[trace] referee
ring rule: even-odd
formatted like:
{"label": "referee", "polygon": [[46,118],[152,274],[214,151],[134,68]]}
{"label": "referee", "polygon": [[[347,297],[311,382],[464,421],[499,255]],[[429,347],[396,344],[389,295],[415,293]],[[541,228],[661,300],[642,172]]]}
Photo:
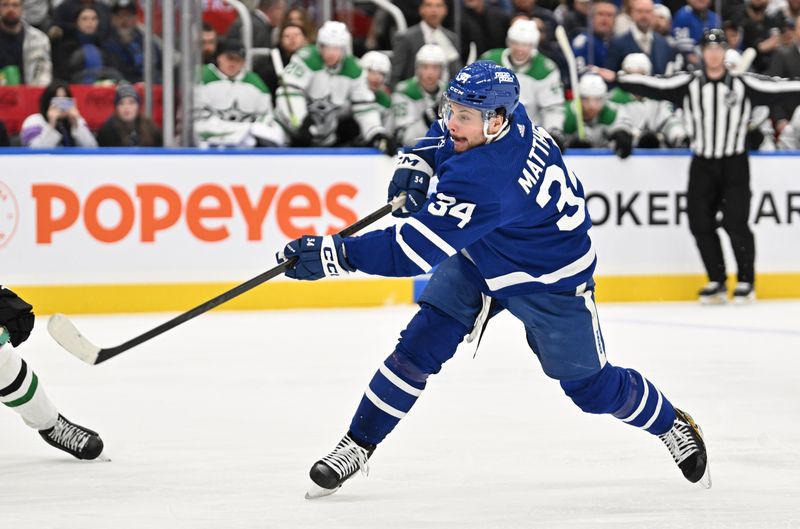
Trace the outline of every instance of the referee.
{"label": "referee", "polygon": [[683,72],[664,77],[619,73],[616,80],[621,88],[637,95],[670,101],[678,108],[682,108],[693,154],[689,172],[687,207],[690,230],[695,239],[710,282],[698,293],[701,303],[723,303],[727,300],[726,273],[721,244],[717,232],[717,213],[722,211],[722,226],[730,238],[738,268],[737,283],[732,295],[734,302],[745,303],[754,299],[754,273],[755,250],[754,237],[748,225],[751,198],[749,161],[745,143],[753,107],[786,101],[795,105],[800,104],[800,81],[766,77],[747,73],[738,75],[727,70],[724,60],[727,43],[723,30],[711,29],[705,32],[701,43],[703,68],[689,73]]}

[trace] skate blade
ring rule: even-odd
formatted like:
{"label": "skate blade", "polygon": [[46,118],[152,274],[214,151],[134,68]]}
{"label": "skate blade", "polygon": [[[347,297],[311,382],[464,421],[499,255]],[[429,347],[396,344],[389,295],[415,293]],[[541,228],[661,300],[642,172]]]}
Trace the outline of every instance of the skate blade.
{"label": "skate blade", "polygon": [[110,457],[103,452],[101,454],[96,457],[93,461],[98,462],[110,462],[112,461]]}
{"label": "skate blade", "polygon": [[697,483],[701,486],[706,489],[710,489],[712,484],[710,473],[710,465],[707,461],[705,471],[703,475]]}
{"label": "skate blade", "polygon": [[727,299],[724,295],[718,294],[720,295],[706,296],[701,296],[699,299],[701,305],[723,305],[727,303]]}
{"label": "skate blade", "polygon": [[733,296],[733,304],[739,306],[751,304],[755,299],[755,294],[751,293],[750,295],[746,296]]}
{"label": "skate blade", "polygon": [[312,483],[305,495],[305,499],[311,500],[331,495],[338,491],[341,486],[334,489],[329,489],[323,488],[312,482]]}

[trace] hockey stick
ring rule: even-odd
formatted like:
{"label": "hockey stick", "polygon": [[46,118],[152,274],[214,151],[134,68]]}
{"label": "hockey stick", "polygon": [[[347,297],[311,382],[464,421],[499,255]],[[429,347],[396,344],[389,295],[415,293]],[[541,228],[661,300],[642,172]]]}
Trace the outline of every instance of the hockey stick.
{"label": "hockey stick", "polygon": [[[200,315],[248,291],[263,283],[284,273],[298,258],[294,257],[257,276],[148,331],[117,346],[109,348],[99,348],[86,338],[64,314],[55,314],[48,320],[48,331],[55,341],[74,356],[91,365],[98,364],[151,339]],[[385,205],[339,232],[342,237],[347,237],[352,235],[403,206],[405,202],[405,195],[401,195]]]}
{"label": "hockey stick", "polygon": [[566,59],[568,67],[573,96],[572,101],[576,116],[578,138],[582,140],[585,139],[585,132],[580,95],[578,84],[577,66],[575,56],[563,26],[560,25],[556,27],[555,34],[556,39]]}
{"label": "hockey stick", "polygon": [[756,57],[757,53],[755,49],[749,46],[742,54],[739,63],[734,66],[731,70],[731,75],[740,75],[748,71]]}

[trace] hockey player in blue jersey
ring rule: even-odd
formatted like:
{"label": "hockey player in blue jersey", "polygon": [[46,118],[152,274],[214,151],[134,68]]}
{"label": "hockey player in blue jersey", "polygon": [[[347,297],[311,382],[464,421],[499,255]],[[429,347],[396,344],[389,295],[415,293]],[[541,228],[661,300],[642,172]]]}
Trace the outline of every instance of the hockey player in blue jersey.
{"label": "hockey player in blue jersey", "polygon": [[[567,167],[557,146],[545,130],[532,124],[519,100],[519,82],[510,70],[483,60],[463,68],[449,84],[440,120],[432,125],[427,137],[410,152],[401,155],[389,189],[389,199],[406,193],[405,220],[391,227],[344,239],[337,236],[305,236],[289,243],[277,258],[299,258],[286,276],[307,281],[359,271],[384,276],[415,276],[437,267],[419,301],[420,308],[402,333],[395,349],[380,366],[368,386],[348,430],[335,449],[312,466],[310,473],[313,484],[306,497],[313,498],[331,494],[359,470],[366,473],[369,457],[420,397],[429,376],[438,373],[465,336],[479,332],[487,318],[505,309],[525,324],[527,341],[548,376],[559,381],[566,394],[586,413],[608,414],[661,438],[687,480],[711,487],[703,433],[688,414],[673,407],[660,390],[637,371],[611,365],[607,359],[594,300],[595,251],[588,233],[591,226],[581,182]],[[428,197],[429,181],[435,173],[439,179],[436,191]]]}

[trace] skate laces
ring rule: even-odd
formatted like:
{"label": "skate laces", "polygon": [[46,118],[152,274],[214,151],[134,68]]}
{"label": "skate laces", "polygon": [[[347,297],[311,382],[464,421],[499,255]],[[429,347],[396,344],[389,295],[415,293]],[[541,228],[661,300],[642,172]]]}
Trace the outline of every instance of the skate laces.
{"label": "skate laces", "polygon": [[356,443],[349,436],[345,436],[337,445],[335,449],[321,460],[336,471],[340,478],[344,478],[349,476],[359,469],[365,476],[369,474],[368,455],[367,450]]}
{"label": "skate laces", "polygon": [[60,445],[65,447],[75,452],[81,452],[89,440],[90,434],[60,417],[53,430],[48,435],[49,438]]}
{"label": "skate laces", "polygon": [[680,418],[676,418],[675,422],[670,430],[659,437],[665,444],[669,450],[675,462],[679,465],[699,449],[690,424],[683,422]]}

